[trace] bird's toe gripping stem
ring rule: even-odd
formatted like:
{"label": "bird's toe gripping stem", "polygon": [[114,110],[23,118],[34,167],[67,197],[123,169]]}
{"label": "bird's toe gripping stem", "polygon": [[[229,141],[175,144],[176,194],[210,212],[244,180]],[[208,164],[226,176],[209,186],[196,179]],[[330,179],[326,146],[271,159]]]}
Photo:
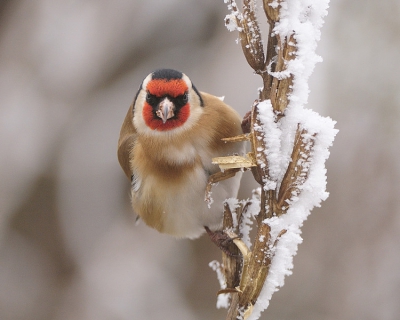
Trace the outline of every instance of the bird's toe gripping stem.
{"label": "bird's toe gripping stem", "polygon": [[223,252],[229,256],[234,257],[240,257],[240,255],[236,255],[231,252],[229,248],[229,246],[233,241],[234,240],[239,238],[238,236],[234,237],[231,237],[230,235],[223,231],[219,230],[215,231],[212,231],[206,226],[204,227],[212,242],[217,245],[217,247],[221,249]]}

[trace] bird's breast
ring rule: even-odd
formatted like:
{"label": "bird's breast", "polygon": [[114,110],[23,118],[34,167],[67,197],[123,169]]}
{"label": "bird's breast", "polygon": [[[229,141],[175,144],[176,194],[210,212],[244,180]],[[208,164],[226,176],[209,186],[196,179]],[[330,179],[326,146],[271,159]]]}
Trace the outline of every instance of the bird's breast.
{"label": "bird's breast", "polygon": [[146,224],[156,229],[161,232],[170,234],[180,237],[192,237],[200,235],[203,231],[203,227],[205,224],[202,220],[202,216],[209,210],[204,200],[205,187],[208,179],[208,174],[199,163],[190,167],[184,166],[172,168],[164,167],[166,170],[171,169],[173,172],[165,173],[158,170],[153,170],[136,167],[134,173],[136,184],[132,188],[132,204],[133,208]]}
{"label": "bird's breast", "polygon": [[208,226],[213,229],[219,228],[222,222],[223,200],[236,195],[237,191],[237,184],[232,180],[220,183],[213,188],[213,198],[215,202],[210,209],[205,200],[205,191],[209,176],[219,168],[211,163],[212,154],[205,141],[199,138],[188,140],[192,143],[184,141],[174,141],[174,143],[164,143],[159,141],[149,140],[145,143],[139,140],[134,147],[130,164],[133,173],[132,180],[132,205],[134,210],[147,225],[163,233],[167,233],[179,237],[197,238],[204,232],[204,226]]}

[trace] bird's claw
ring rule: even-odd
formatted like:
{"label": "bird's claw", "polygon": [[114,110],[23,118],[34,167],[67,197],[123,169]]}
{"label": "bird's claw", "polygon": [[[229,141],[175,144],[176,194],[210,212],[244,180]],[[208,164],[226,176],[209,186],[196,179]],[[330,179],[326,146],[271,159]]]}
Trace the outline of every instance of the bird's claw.
{"label": "bird's claw", "polygon": [[240,238],[238,237],[231,238],[228,234],[223,231],[219,230],[215,231],[212,231],[206,226],[204,227],[212,242],[217,245],[217,247],[230,257],[240,257],[240,255],[239,254],[235,254],[230,251],[231,246],[230,246],[235,239]]}

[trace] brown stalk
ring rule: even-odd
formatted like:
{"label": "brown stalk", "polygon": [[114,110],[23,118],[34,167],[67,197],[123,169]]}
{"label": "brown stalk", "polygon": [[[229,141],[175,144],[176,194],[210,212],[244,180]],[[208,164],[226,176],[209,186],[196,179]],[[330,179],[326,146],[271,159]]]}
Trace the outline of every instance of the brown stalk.
{"label": "brown stalk", "polygon": [[[264,11],[267,17],[268,23],[269,25],[268,40],[266,52],[266,66],[270,65],[271,71],[275,72],[275,65],[272,60],[276,54],[276,49],[278,44],[277,39],[273,31],[275,23],[279,21],[279,10],[281,6],[279,4],[275,9],[271,5],[274,0],[264,0],[263,5]],[[271,92],[273,77],[265,71],[262,75],[264,85],[259,97],[261,101],[271,98]],[[280,4],[281,0],[278,1]]]}
{"label": "brown stalk", "polygon": [[[241,259],[238,258],[239,254],[239,250],[237,246],[232,242],[228,246],[228,250],[234,255],[230,256],[224,253],[223,252],[222,258],[223,270],[225,275],[225,279],[227,288],[235,288],[239,284],[240,278]],[[234,227],[231,209],[226,202],[224,205],[224,222],[223,220],[224,229],[232,230],[235,234],[239,234],[239,230],[238,226]],[[242,214],[243,206],[242,204],[236,211],[237,220],[240,224]]]}
{"label": "brown stalk", "polygon": [[286,212],[289,206],[289,201],[292,197],[300,194],[300,187],[305,181],[307,179],[314,142],[315,135],[308,139],[303,138],[307,135],[307,130],[302,129],[298,126],[295,137],[294,145],[291,157],[291,161],[283,178],[279,190],[277,202],[277,215],[280,215]]}
{"label": "brown stalk", "polygon": [[251,0],[243,0],[243,13],[238,25],[242,29],[239,33],[240,40],[241,42],[241,46],[247,61],[256,73],[261,73],[264,71],[265,67],[264,48],[261,39],[261,34],[259,26]]}
{"label": "brown stalk", "polygon": [[267,275],[270,262],[267,256],[267,249],[270,238],[270,228],[268,224],[262,224],[258,230],[261,235],[261,241],[257,241],[252,253],[252,255],[248,264],[243,266],[243,272],[239,286],[240,295],[239,296],[239,305],[244,306],[248,305],[249,302],[254,305],[263,285],[262,279]]}
{"label": "brown stalk", "polygon": [[[251,143],[253,152],[256,156],[258,167],[252,167],[252,172],[255,179],[262,187],[265,183],[265,179],[270,179],[269,171],[268,166],[268,161],[266,155],[263,151],[266,148],[262,131],[253,129],[261,127],[261,123],[258,117],[259,112],[258,107],[257,101],[253,106],[252,110],[251,119],[251,125],[252,131],[251,138],[252,136]],[[271,201],[275,198],[274,190],[267,191],[263,188],[261,188],[261,209],[260,213],[257,218],[259,224],[266,218],[272,216],[271,212],[267,212],[266,208],[270,207],[270,208],[274,207]]]}
{"label": "brown stalk", "polygon": [[[274,110],[279,114],[283,114],[289,102],[288,97],[291,91],[291,87],[293,79],[292,75],[282,78],[274,77],[272,82],[270,99]],[[287,62],[295,58],[296,46],[296,42],[294,38],[294,34],[292,34],[284,43],[279,35],[276,36],[277,40],[277,46],[282,49],[278,51],[276,67],[274,72],[284,72],[287,68]]]}
{"label": "brown stalk", "polygon": [[[288,62],[296,57],[297,45],[294,32],[287,38],[282,39],[279,35],[274,33],[275,24],[279,21],[279,13],[282,0],[263,0],[263,8],[269,24],[268,43],[265,53],[263,46],[258,21],[253,7],[254,2],[250,0],[243,0],[242,14],[238,8],[234,0],[230,0],[231,9],[239,29],[239,35],[243,52],[249,64],[257,74],[262,77],[264,86],[259,95],[259,99],[252,106],[249,135],[228,138],[228,142],[250,140],[252,150],[251,154],[255,159],[254,164],[251,168],[254,178],[261,185],[260,211],[257,217],[258,227],[253,243],[253,251],[249,250],[240,239],[236,239],[236,235],[241,233],[238,228],[233,228],[233,220],[229,207],[225,205],[224,216],[224,228],[230,236],[234,238],[232,245],[232,252],[236,253],[240,251],[243,255],[242,259],[238,259],[223,253],[223,263],[227,286],[226,292],[231,293],[231,301],[226,320],[238,319],[241,313],[244,319],[252,312],[252,306],[256,303],[268,275],[271,263],[274,257],[275,248],[281,236],[285,234],[287,230],[282,230],[276,238],[272,240],[270,227],[264,219],[285,214],[290,205],[290,199],[294,196],[298,196],[301,192],[301,188],[308,176],[308,170],[311,162],[315,136],[310,137],[306,130],[298,126],[295,137],[290,162],[284,176],[281,181],[275,181],[277,186],[275,190],[266,189],[266,181],[271,179],[265,150],[267,150],[259,117],[259,102],[267,99],[271,100],[272,107],[276,117],[276,121],[280,121],[285,115],[285,111],[288,104],[293,82],[293,74],[287,74]],[[242,205],[235,213],[241,217],[244,209]]]}
{"label": "brown stalk", "polygon": [[[274,23],[279,21],[279,11],[281,7],[280,2],[281,4],[282,0],[276,0],[278,1],[272,0],[263,0],[263,5],[264,11],[268,19],[269,24],[270,23]],[[275,2],[279,3],[278,4],[277,6],[274,6],[271,4]]]}

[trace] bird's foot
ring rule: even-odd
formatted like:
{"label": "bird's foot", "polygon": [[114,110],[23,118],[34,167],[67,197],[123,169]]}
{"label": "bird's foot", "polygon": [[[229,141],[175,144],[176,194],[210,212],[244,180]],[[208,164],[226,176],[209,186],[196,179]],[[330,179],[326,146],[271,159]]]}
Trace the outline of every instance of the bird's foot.
{"label": "bird's foot", "polygon": [[233,240],[234,240],[240,237],[231,238],[228,234],[221,230],[213,231],[212,231],[206,226],[204,227],[212,242],[217,245],[217,247],[230,257],[240,257],[240,255],[239,254],[235,254],[231,251],[232,249]]}

